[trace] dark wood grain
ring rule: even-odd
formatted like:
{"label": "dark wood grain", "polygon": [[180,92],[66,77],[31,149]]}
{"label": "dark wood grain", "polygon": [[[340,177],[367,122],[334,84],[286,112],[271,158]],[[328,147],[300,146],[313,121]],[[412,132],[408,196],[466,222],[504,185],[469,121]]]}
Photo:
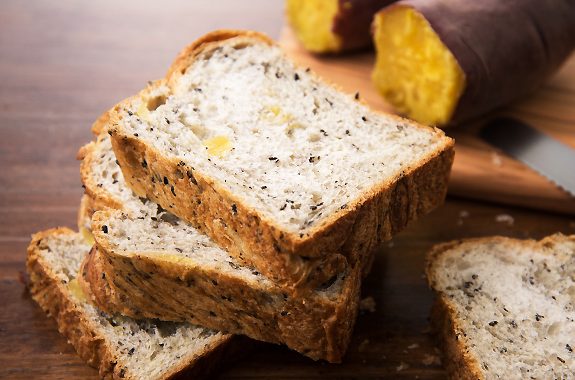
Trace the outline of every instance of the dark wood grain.
{"label": "dark wood grain", "polygon": [[[0,198],[0,370],[0,378],[69,378],[78,379],[97,378],[97,373],[83,363],[56,330],[55,324],[33,303],[20,280],[24,267],[25,251],[31,232],[60,225],[74,226],[81,189],[75,155],[78,148],[90,139],[89,125],[106,108],[141,88],[147,80],[161,77],[178,50],[203,33],[215,28],[234,27],[258,29],[277,37],[282,23],[282,1],[261,0],[246,2],[222,1],[186,1],[145,3],[134,1],[113,2],[31,1],[4,0],[0,4]],[[433,342],[428,333],[428,313],[432,300],[422,275],[425,252],[435,243],[451,239],[497,234],[521,237],[540,237],[555,232],[575,233],[575,220],[566,217],[449,198],[446,205],[399,234],[393,242],[380,249],[371,275],[364,284],[364,295],[375,298],[377,310],[360,314],[348,356],[342,365],[318,364],[282,347],[261,344],[254,353],[224,372],[220,377],[228,379],[269,378],[404,378],[439,379],[445,376],[440,364],[423,364],[426,355],[435,355]],[[514,225],[496,222],[496,216],[504,213],[514,216]],[[460,217],[465,210],[470,216]]]}

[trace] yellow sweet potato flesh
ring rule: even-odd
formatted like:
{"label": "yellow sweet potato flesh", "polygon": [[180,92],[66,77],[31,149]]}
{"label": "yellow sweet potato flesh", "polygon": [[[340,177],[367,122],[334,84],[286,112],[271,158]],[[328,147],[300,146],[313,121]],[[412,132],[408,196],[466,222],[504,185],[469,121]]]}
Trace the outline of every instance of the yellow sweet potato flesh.
{"label": "yellow sweet potato flesh", "polygon": [[338,10],[338,0],[287,0],[287,17],[296,35],[307,51],[318,53],[338,52],[341,47],[341,38],[332,32],[332,26],[334,18]]}
{"label": "yellow sweet potato flesh", "polygon": [[449,122],[465,86],[465,75],[456,59],[422,15],[412,8],[405,6],[394,6],[377,14],[374,21],[374,41],[376,49],[376,62],[372,77],[377,88],[384,98],[395,107],[396,111],[424,124],[435,125],[444,125]]}

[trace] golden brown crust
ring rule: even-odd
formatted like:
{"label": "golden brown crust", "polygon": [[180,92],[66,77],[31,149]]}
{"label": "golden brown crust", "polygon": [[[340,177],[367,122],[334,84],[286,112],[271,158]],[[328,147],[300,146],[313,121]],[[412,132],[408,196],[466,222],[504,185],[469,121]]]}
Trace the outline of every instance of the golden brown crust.
{"label": "golden brown crust", "polygon": [[[93,153],[98,143],[93,141],[80,148],[77,156],[81,161],[80,168],[81,180],[84,186],[85,194],[90,198],[90,202],[85,205],[90,207],[92,211],[110,208],[117,209],[122,209],[123,206],[120,200],[110,197],[108,191],[95,181],[95,177],[92,173],[92,169],[93,163],[96,158]],[[98,142],[102,137],[103,136],[98,136]]]}
{"label": "golden brown crust", "polygon": [[454,317],[456,314],[454,309],[447,297],[438,296],[433,305],[431,315],[432,327],[442,348],[444,358],[443,362],[449,375],[449,379],[474,380],[485,379],[478,362],[476,358],[468,352],[469,343],[457,321]]}
{"label": "golden brown crust", "polygon": [[[56,320],[59,332],[64,335],[76,350],[79,356],[91,366],[98,369],[100,377],[104,379],[129,379],[128,374],[123,374],[121,359],[115,356],[105,337],[98,334],[99,326],[86,316],[82,308],[77,306],[66,283],[62,282],[45,261],[39,251],[43,244],[42,240],[51,236],[76,234],[71,229],[61,227],[40,232],[33,235],[32,240],[28,247],[28,253],[26,265],[30,279],[29,286],[32,297],[41,307],[45,312]],[[212,354],[219,355],[233,336],[227,335],[205,347],[203,353],[197,356],[192,352],[187,360],[183,361],[181,365],[173,368],[165,374],[164,379],[170,378],[183,371],[209,369],[207,361]],[[188,367],[193,367],[199,361],[200,365],[196,369]]]}
{"label": "golden brown crust", "polygon": [[175,260],[164,254],[130,252],[120,253],[114,252],[101,228],[111,210],[95,213],[93,220],[93,229],[97,247],[85,260],[83,278],[90,288],[95,303],[105,311],[119,313],[136,318],[158,318],[163,320],[186,321],[222,331],[245,335],[255,339],[275,343],[283,343],[295,350],[314,359],[324,359],[331,362],[340,362],[349,343],[359,301],[360,281],[359,267],[348,274],[341,285],[342,291],[333,299],[317,294],[304,297],[267,282],[248,281],[224,271],[206,268],[181,258]]}
{"label": "golden brown crust", "polygon": [[96,210],[93,203],[92,197],[84,193],[81,198],[80,205],[78,210],[77,219],[77,223],[78,229],[80,232],[84,228],[90,228],[91,217]]}
{"label": "golden brown crust", "polygon": [[[389,238],[409,222],[440,204],[445,197],[448,177],[453,158],[453,140],[442,136],[444,143],[432,157],[426,157],[394,179],[373,187],[355,202],[327,218],[304,234],[289,233],[255,210],[241,203],[238,195],[231,193],[220,183],[181,162],[164,157],[161,153],[135,136],[127,135],[119,123],[122,117],[121,110],[130,104],[130,99],[125,103],[119,104],[111,116],[113,126],[109,130],[114,151],[122,169],[127,184],[137,195],[147,197],[208,235],[231,253],[282,285],[300,288],[311,288],[326,281],[347,266],[356,266],[356,259],[368,256],[372,247]],[[254,39],[270,43],[269,39],[257,33],[224,31],[211,34],[184,49],[168,72],[167,83],[172,84],[199,54],[215,48],[225,40],[231,38],[240,43],[253,43]],[[358,265],[371,262],[369,257]],[[378,223],[376,229],[372,223],[375,218]],[[397,117],[398,121],[409,122]]]}
{"label": "golden brown crust", "polygon": [[44,263],[37,247],[42,246],[42,240],[50,235],[73,234],[74,232],[66,228],[58,228],[40,232],[34,235],[28,248],[27,269],[30,279],[30,291],[34,300],[38,303],[47,314],[55,318],[59,330],[75,348],[79,356],[90,365],[99,369],[99,373],[102,378],[110,379],[114,378],[114,360],[103,338],[92,334],[93,328],[89,320],[84,319],[82,312],[71,299],[66,285],[57,280],[57,276]]}
{"label": "golden brown crust", "polygon": [[107,110],[99,116],[97,120],[92,124],[91,131],[94,136],[97,136],[104,132],[106,128],[109,124],[110,119],[110,115],[109,110]]}

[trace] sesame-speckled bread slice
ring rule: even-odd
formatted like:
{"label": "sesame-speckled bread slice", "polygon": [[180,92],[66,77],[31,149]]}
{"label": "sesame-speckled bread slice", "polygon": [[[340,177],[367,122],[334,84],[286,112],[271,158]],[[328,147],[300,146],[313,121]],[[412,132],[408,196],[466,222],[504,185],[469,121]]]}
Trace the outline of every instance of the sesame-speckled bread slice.
{"label": "sesame-speckled bread slice", "polygon": [[452,379],[567,379],[575,377],[575,264],[575,235],[567,236],[556,234],[539,241],[493,237],[452,242],[436,246],[428,256],[427,274],[429,285],[438,294],[432,313],[432,321],[440,339],[446,358],[445,363]]}
{"label": "sesame-speckled bread slice", "polygon": [[440,130],[422,126],[401,118],[372,111],[365,104],[321,81],[312,73],[296,66],[266,37],[256,32],[218,31],[205,36],[183,50],[169,70],[167,77],[118,105],[110,116],[113,147],[129,187],[200,229],[222,246],[275,281],[294,287],[313,287],[331,277],[346,265],[369,267],[371,249],[444,201],[453,155],[453,141]]}
{"label": "sesame-speckled bread slice", "polygon": [[97,250],[91,253],[84,268],[88,285],[94,295],[96,304],[105,311],[114,312],[136,318],[157,318],[162,320],[185,321],[267,342],[281,343],[313,359],[324,359],[331,362],[340,362],[349,343],[358,308],[361,277],[359,268],[341,273],[330,282],[304,294],[297,294],[272,282],[264,275],[241,264],[207,237],[183,222],[162,213],[142,219],[116,210],[97,211],[92,217],[92,228]]}
{"label": "sesame-speckled bread slice", "polygon": [[108,379],[166,379],[183,372],[198,376],[207,374],[206,371],[218,363],[218,358],[222,355],[226,355],[233,336],[185,323],[164,322],[142,319],[136,320],[100,311],[90,304],[76,277],[82,260],[90,250],[90,246],[81,235],[66,228],[59,228],[41,232],[34,235],[28,248],[27,269],[30,279],[29,287],[33,298],[49,315],[55,318],[59,330],[75,348],[80,357],[90,365],[98,369],[101,377]]}
{"label": "sesame-speckled bread slice", "polygon": [[359,268],[343,271],[316,289],[294,292],[291,287],[283,287],[229,254],[205,235],[150,201],[138,198],[125,184],[121,171],[115,160],[108,134],[102,134],[96,141],[82,148],[80,156],[83,160],[81,165],[82,179],[86,191],[84,204],[87,209],[80,211],[79,225],[83,227],[90,224],[90,217],[94,211],[103,210],[94,214],[94,232],[98,249],[86,261],[87,285],[96,296],[95,300],[103,309],[137,317],[155,317],[165,320],[187,320],[220,330],[246,335],[259,340],[282,343],[313,358],[340,361],[347,348],[357,310],[360,278]]}

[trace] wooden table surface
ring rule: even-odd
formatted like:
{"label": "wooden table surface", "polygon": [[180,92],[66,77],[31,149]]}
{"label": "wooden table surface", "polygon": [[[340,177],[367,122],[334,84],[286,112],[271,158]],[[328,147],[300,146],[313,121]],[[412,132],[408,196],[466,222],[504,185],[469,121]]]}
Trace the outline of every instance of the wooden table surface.
{"label": "wooden table surface", "polygon": [[[89,127],[98,115],[119,100],[139,90],[148,80],[161,77],[178,50],[205,32],[218,28],[247,28],[261,30],[277,38],[283,21],[282,1],[260,0],[247,2],[194,0],[162,2],[122,1],[87,2],[63,0],[55,2],[4,0],[0,3],[0,340],[0,378],[97,378],[97,373],[82,362],[56,330],[55,325],[30,298],[20,280],[24,267],[25,251],[31,233],[58,225],[74,226],[77,208],[82,192],[75,152],[91,138]],[[358,319],[352,343],[344,363],[339,366],[313,362],[283,347],[261,344],[241,362],[229,366],[220,376],[225,379],[272,378],[400,378],[441,379],[446,375],[437,361],[433,341],[428,332],[428,312],[433,298],[422,276],[424,254],[433,244],[451,239],[498,234],[526,238],[539,238],[554,232],[575,233],[575,218],[450,198],[444,206],[411,226],[379,251],[373,271],[365,283],[363,294],[375,298],[375,312],[362,312]]]}

